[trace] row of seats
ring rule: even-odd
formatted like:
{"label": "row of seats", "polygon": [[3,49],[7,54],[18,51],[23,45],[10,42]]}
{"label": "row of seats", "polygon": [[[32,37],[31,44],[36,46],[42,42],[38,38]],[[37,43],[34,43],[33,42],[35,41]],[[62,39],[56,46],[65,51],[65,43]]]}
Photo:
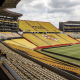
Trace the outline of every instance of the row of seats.
{"label": "row of seats", "polygon": [[36,46],[25,39],[21,38],[22,39],[16,39],[6,40],[5,43],[8,44],[6,43],[12,44],[18,46],[24,47],[25,48],[34,49],[38,46]]}
{"label": "row of seats", "polygon": [[37,37],[32,34],[25,34],[22,36],[29,40],[33,43],[37,45],[38,47],[43,46],[48,46],[49,44],[43,41]]}
{"label": "row of seats", "polygon": [[2,36],[6,38],[15,37],[22,37],[20,35],[16,33],[6,32],[1,32],[0,34],[1,38]]}
{"label": "row of seats", "polygon": [[18,54],[12,51],[8,48],[4,46],[4,45],[0,43],[1,46],[0,49],[4,51],[3,52],[7,54],[7,59],[4,60],[14,69],[14,70],[17,74],[21,76],[21,78],[25,80],[30,79],[34,80],[32,79],[37,80],[35,79],[43,80],[46,79],[44,80],[49,80],[47,79],[51,80],[55,79],[56,80],[56,79],[61,80],[67,80],[67,79],[51,71],[44,67],[42,67],[38,64],[37,64],[34,62],[26,58],[25,58]]}
{"label": "row of seats", "polygon": [[25,52],[31,56],[32,57],[38,60],[50,65],[58,68],[70,71],[74,72],[80,75],[80,68],[70,64],[60,61],[50,57],[46,56],[42,54],[29,49],[26,49],[13,45],[10,44],[9,46],[13,47],[14,49],[18,49]]}
{"label": "row of seats", "polygon": [[[35,49],[36,47],[42,47],[43,46],[45,47],[45,46],[51,46],[52,45],[52,46],[55,46],[55,45],[60,45],[60,44],[69,44],[69,43],[75,44],[75,43],[80,43],[77,41],[69,37],[69,36],[63,34],[50,34],[48,33],[48,34],[28,34],[28,33],[27,34],[23,34],[23,37],[25,37],[27,40],[24,39],[22,38],[22,39],[12,39],[12,40],[7,40],[7,41],[5,41],[6,43],[13,44],[18,46],[21,46],[26,48],[29,48],[29,49]],[[14,36],[14,35],[16,35],[16,37],[18,37],[18,34],[17,33],[0,33],[0,34],[3,34],[3,36],[7,38],[8,37],[12,36],[12,35]],[[27,40],[29,40],[28,42]],[[6,37],[6,36],[8,36]],[[29,41],[30,41],[30,42]],[[32,43],[31,43],[32,42]]]}
{"label": "row of seats", "polygon": [[58,40],[58,42],[62,43],[60,44],[64,44],[71,43],[69,42],[66,40],[65,40],[59,36],[55,34],[48,34],[46,35],[51,35],[56,37]]}
{"label": "row of seats", "polygon": [[80,41],[80,39],[76,39],[79,41]]}
{"label": "row of seats", "polygon": [[[58,79],[59,78],[59,79],[62,79],[60,76],[58,77],[59,76],[53,73],[52,75],[54,76],[50,76],[50,74],[49,73],[51,72],[45,68],[42,68],[41,66],[37,65],[35,63],[34,64],[31,61],[29,61],[21,57],[20,57],[21,58],[21,61],[20,61],[19,60],[17,61],[17,56],[19,56],[19,55],[16,55],[15,60],[11,57],[11,63],[14,64],[15,66],[19,67],[20,70],[24,71],[25,68],[25,73],[26,73],[26,68],[28,73],[29,72],[33,74],[34,74],[37,79],[54,79],[55,76],[55,79]],[[30,78],[34,79],[34,77],[29,74]],[[23,68],[23,70],[22,69]],[[45,74],[47,74],[45,75]],[[14,55],[13,55],[14,56]],[[49,73],[48,72],[49,72]],[[54,74],[54,75],[53,74]]]}
{"label": "row of seats", "polygon": [[21,71],[17,69],[17,67],[12,64],[9,60],[5,59],[5,60],[7,63],[8,64],[9,64],[12,69],[24,80],[27,80],[28,79],[27,76],[24,75]]}
{"label": "row of seats", "polygon": [[[33,27],[36,31],[41,31],[39,32],[48,31],[40,25],[39,26],[38,22],[34,21],[26,21],[29,25]],[[37,28],[35,27],[32,26],[37,26]]]}
{"label": "row of seats", "polygon": [[44,46],[50,46],[50,45],[54,46],[54,45],[67,44],[71,43],[74,44],[79,43],[79,42],[68,36],[63,34],[50,34],[52,33],[48,34],[50,33],[44,34],[30,34],[26,33],[28,34],[23,34],[23,38],[24,37],[39,47]]}
{"label": "row of seats", "polygon": [[[57,45],[57,44],[61,44],[58,41],[55,41],[56,40],[50,39],[50,36],[46,35],[46,34],[33,34],[36,35],[40,39],[49,44],[49,45]],[[48,37],[45,36],[48,36]],[[48,38],[49,37],[49,38]]]}
{"label": "row of seats", "polygon": [[12,21],[0,20],[0,22],[11,23],[18,23],[16,21]]}
{"label": "row of seats", "polygon": [[47,31],[52,32],[60,32],[60,30],[58,30],[55,26],[48,22],[37,22],[44,27]]}
{"label": "row of seats", "polygon": [[80,33],[78,32],[79,33],[71,32],[64,32],[64,34],[69,35],[74,38],[79,39],[80,37]]}
{"label": "row of seats", "polygon": [[65,39],[71,43],[79,43],[79,42],[72,38],[66,35],[62,34],[57,34],[60,36]]}
{"label": "row of seats", "polygon": [[34,31],[35,31],[31,26],[26,23],[26,21],[19,21],[19,28],[24,31],[27,32],[31,31],[29,32]]}
{"label": "row of seats", "polygon": [[19,28],[24,31],[27,32],[32,32],[36,31],[43,32],[60,32],[60,30],[59,30],[54,26],[50,23],[48,22],[44,22],[32,21],[20,20],[19,23]]}
{"label": "row of seats", "polygon": [[13,31],[15,31],[13,32],[18,31],[18,23],[17,19],[9,18],[4,17],[0,17],[0,31],[10,31],[8,32]]}

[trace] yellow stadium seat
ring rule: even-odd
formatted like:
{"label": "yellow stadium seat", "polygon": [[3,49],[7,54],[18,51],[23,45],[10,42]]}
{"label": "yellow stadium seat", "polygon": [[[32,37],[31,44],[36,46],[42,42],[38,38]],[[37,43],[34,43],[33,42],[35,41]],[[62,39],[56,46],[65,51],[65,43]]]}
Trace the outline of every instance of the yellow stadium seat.
{"label": "yellow stadium seat", "polygon": [[35,35],[46,42],[51,45],[54,45],[61,44],[56,41],[49,38],[45,38],[44,35],[46,34],[35,34]]}
{"label": "yellow stadium seat", "polygon": [[26,21],[27,23],[33,27],[36,31],[43,32],[47,32],[47,30],[40,25],[40,24],[35,21]]}
{"label": "yellow stadium seat", "polygon": [[28,41],[24,39],[14,39],[10,40],[6,40],[5,43],[13,44],[14,45],[24,47],[25,48],[34,49],[38,46],[36,46]]}
{"label": "yellow stadium seat", "polygon": [[72,38],[66,35],[62,34],[57,34],[60,36],[71,43],[79,43],[79,42]]}
{"label": "yellow stadium seat", "polygon": [[44,41],[43,41],[37,37],[32,34],[24,34],[23,37],[24,37],[32,42],[38,46],[38,47],[43,46],[48,46],[49,44]]}
{"label": "yellow stadium seat", "polygon": [[24,21],[20,20],[19,23],[19,28],[24,31],[26,32],[30,32],[35,31],[31,26],[26,23],[26,21]]}
{"label": "yellow stadium seat", "polygon": [[60,44],[64,44],[71,43],[69,42],[64,39],[63,39],[55,34],[49,34],[47,35],[52,35],[56,37],[58,40],[58,42],[62,43]]}
{"label": "yellow stadium seat", "polygon": [[48,22],[37,22],[50,32],[60,32],[60,30],[59,30],[54,26],[50,23]]}

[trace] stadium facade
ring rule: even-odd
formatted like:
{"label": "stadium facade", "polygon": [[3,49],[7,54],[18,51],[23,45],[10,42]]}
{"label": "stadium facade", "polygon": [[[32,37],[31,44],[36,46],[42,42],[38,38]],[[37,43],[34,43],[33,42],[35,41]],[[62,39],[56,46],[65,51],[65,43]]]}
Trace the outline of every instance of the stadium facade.
{"label": "stadium facade", "polygon": [[0,31],[3,32],[15,32],[19,30],[18,19],[18,17],[22,16],[22,14],[13,12],[6,9],[7,8],[16,8],[17,3],[21,0],[16,0],[12,1],[8,0],[4,0],[0,2],[4,2],[1,4],[0,11]]}
{"label": "stadium facade", "polygon": [[59,22],[59,29],[64,32],[80,32],[80,21],[69,21],[65,22]]}

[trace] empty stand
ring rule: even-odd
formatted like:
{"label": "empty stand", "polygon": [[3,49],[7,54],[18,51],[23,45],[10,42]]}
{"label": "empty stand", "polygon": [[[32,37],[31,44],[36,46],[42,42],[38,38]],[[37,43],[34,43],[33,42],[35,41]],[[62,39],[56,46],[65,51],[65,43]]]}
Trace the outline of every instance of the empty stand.
{"label": "empty stand", "polygon": [[62,44],[64,44],[71,43],[63,39],[55,34],[49,34],[47,35],[51,35],[57,38],[57,41],[61,43]]}
{"label": "empty stand", "polygon": [[20,20],[19,23],[19,28],[24,31],[27,32],[31,32],[35,31],[31,26],[26,23],[26,21]]}
{"label": "empty stand", "polygon": [[74,38],[79,39],[80,37],[80,36],[79,32],[64,32],[64,34],[69,35]]}
{"label": "empty stand", "polygon": [[32,21],[20,20],[19,23],[19,28],[24,31],[27,32],[36,32],[34,31],[39,32],[60,32],[60,30],[59,30],[54,26],[50,23],[48,22],[44,22]]}
{"label": "empty stand", "polygon": [[36,22],[37,21],[26,21],[30,26],[31,24],[31,28],[32,26],[36,31],[43,32],[47,32],[47,30]]}
{"label": "empty stand", "polygon": [[18,49],[24,51],[32,57],[47,64],[58,68],[66,70],[71,71],[78,74],[79,76],[80,74],[80,68],[70,64],[63,62],[59,60],[57,60],[55,59],[42,54],[29,49],[25,49],[14,45],[9,45],[12,47],[16,49]]}
{"label": "empty stand", "polygon": [[30,79],[31,80],[35,79],[33,80],[45,80],[43,79],[47,80],[51,80],[55,79],[56,80],[56,79],[61,80],[67,80],[67,79],[61,76],[56,73],[51,71],[44,67],[42,67],[38,64],[26,58],[25,58],[18,54],[12,51],[1,43],[0,42],[1,48],[0,46],[1,51],[3,48],[3,52],[7,54],[7,59],[4,58],[5,60],[13,69],[22,79],[26,80]]}
{"label": "empty stand", "polygon": [[59,30],[54,26],[50,23],[48,22],[37,22],[50,32],[60,32],[60,30]]}
{"label": "empty stand", "polygon": [[11,33],[13,36],[18,37],[22,37],[17,33]]}
{"label": "empty stand", "polygon": [[18,43],[22,45],[25,45],[27,48],[32,49],[36,48],[38,46],[36,46],[25,39],[12,39],[12,41]]}
{"label": "empty stand", "polygon": [[32,34],[24,34],[23,37],[24,37],[30,41],[38,46],[38,47],[43,46],[49,46],[49,44],[48,44],[37,37]]}
{"label": "empty stand", "polygon": [[72,43],[79,43],[79,42],[68,36],[63,34],[57,34],[68,41]]}
{"label": "empty stand", "polygon": [[80,41],[80,39],[76,39],[79,41]]}
{"label": "empty stand", "polygon": [[[79,43],[79,42],[70,37],[66,35],[60,34],[53,34],[49,33],[45,34],[38,34],[34,33],[36,34],[24,34],[23,36],[30,41],[39,47],[43,46],[48,46],[52,45],[53,46],[57,46],[70,45],[73,43]],[[64,36],[59,36],[62,35]],[[42,47],[44,48],[46,47]],[[38,41],[39,41],[39,42],[38,43]]]}
{"label": "empty stand", "polygon": [[35,35],[46,42],[51,45],[55,45],[60,44],[60,43],[50,38],[50,37],[51,36],[47,37],[44,36],[48,34],[35,34]]}
{"label": "empty stand", "polygon": [[10,40],[6,40],[5,43],[13,44],[14,45],[24,47],[25,48],[34,49],[38,46],[36,46],[28,41],[24,39],[14,39]]}
{"label": "empty stand", "polygon": [[2,36],[6,38],[12,38],[17,37],[21,37],[19,34],[10,32],[2,32],[1,31],[0,36]]}
{"label": "empty stand", "polygon": [[7,32],[2,32],[2,35],[7,38],[14,37],[16,37],[12,35],[10,31],[9,33]]}

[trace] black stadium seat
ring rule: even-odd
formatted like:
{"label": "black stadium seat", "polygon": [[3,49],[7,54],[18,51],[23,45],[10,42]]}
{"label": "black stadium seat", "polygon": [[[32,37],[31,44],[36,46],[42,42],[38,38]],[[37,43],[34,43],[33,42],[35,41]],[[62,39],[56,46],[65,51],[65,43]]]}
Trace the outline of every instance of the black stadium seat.
{"label": "black stadium seat", "polygon": [[0,0],[0,8],[2,6],[5,1],[6,0]]}

